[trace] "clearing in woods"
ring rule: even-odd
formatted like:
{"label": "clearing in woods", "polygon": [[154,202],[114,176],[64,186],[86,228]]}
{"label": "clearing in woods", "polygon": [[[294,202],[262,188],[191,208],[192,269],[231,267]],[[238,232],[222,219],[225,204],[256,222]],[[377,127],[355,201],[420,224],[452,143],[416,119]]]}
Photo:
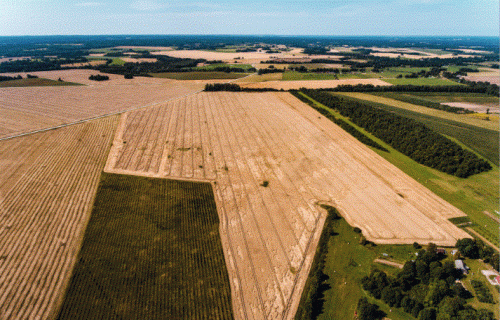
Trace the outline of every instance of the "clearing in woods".
{"label": "clearing in woods", "polygon": [[97,120],[46,132],[0,141],[0,297],[0,319],[52,319],[56,314],[62,293],[70,278],[89,216],[101,173],[106,160],[118,117],[108,117]]}
{"label": "clearing in woods", "polygon": [[439,198],[314,110],[288,93],[253,93],[203,92],[173,101],[160,106],[128,112],[122,115],[105,171],[113,173],[213,182],[221,225],[220,231],[231,285],[235,319],[291,319],[298,306],[303,285],[306,280],[326,215],[318,206],[322,203],[334,205],[351,225],[360,227],[367,239],[379,243],[433,243],[450,246],[454,245],[457,239],[471,236],[449,223],[448,218],[466,216],[461,211]]}
{"label": "clearing in woods", "polygon": [[232,319],[231,291],[219,233],[219,221],[211,184],[104,173],[99,186],[91,216],[71,282],[58,319]]}

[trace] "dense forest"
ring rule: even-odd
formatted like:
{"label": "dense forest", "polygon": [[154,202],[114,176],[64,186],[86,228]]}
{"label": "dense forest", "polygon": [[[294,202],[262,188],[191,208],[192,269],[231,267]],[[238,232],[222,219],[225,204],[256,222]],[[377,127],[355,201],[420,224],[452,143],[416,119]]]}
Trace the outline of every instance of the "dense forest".
{"label": "dense forest", "polygon": [[454,142],[428,128],[424,125],[414,120],[396,115],[372,106],[367,102],[361,102],[351,99],[335,96],[330,93],[322,91],[302,89],[306,95],[328,107],[334,109],[357,125],[363,128],[405,155],[422,164],[449,174],[463,178],[492,169],[490,164],[473,153],[464,149]]}
{"label": "dense forest", "polygon": [[329,89],[318,89],[322,90],[344,92],[451,92],[474,93],[485,93],[491,95],[498,96],[499,90],[498,85],[481,82],[463,82],[468,85],[458,86],[431,86],[409,85],[378,86],[370,84],[346,85],[339,85],[338,87]]}

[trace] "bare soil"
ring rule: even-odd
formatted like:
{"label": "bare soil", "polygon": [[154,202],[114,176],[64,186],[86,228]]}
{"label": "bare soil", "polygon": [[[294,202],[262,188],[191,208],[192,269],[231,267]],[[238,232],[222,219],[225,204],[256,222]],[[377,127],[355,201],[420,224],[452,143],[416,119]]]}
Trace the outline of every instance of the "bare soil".
{"label": "bare soil", "polygon": [[379,243],[433,243],[452,247],[458,238],[470,237],[446,219],[466,215],[433,194],[331,122],[288,93],[207,93],[203,92],[173,101],[160,106],[128,112],[122,115],[109,157],[105,168],[106,172],[211,182],[214,188],[221,224],[221,235],[231,284],[234,313],[237,319],[292,319],[299,302],[304,283],[307,277],[326,214],[318,205],[325,203],[335,206],[352,226],[360,227],[367,239]]}
{"label": "bare soil", "polygon": [[0,138],[12,136],[23,133],[82,120],[132,109],[165,101],[201,90],[205,84],[201,82],[184,82],[168,79],[137,77],[129,80],[119,75],[108,75],[111,80],[98,82],[89,80],[89,76],[99,72],[88,70],[67,70],[63,71],[32,72],[42,78],[57,80],[61,78],[65,81],[87,84],[85,86],[0,88]]}
{"label": "bare soil", "polygon": [[392,85],[381,80],[377,79],[347,79],[343,80],[309,80],[287,81],[281,81],[251,82],[244,83],[242,79],[238,84],[243,87],[250,88],[272,88],[280,90],[297,90],[304,87],[309,89],[332,88],[343,85],[371,84],[377,86],[387,86]]}
{"label": "bare soil", "polygon": [[51,319],[55,317],[71,275],[90,214],[94,196],[107,155],[116,125],[117,117],[109,117],[100,120],[0,142],[0,319]]}

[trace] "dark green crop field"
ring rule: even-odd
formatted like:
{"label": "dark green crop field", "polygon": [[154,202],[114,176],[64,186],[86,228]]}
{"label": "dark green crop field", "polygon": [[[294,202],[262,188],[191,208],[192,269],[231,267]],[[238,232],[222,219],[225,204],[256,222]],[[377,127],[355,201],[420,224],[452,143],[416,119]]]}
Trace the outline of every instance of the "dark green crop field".
{"label": "dark green crop field", "polygon": [[229,281],[219,234],[219,222],[212,190],[210,184],[110,174],[104,173],[98,191],[89,224],[86,231],[81,251],[58,319],[233,319]]}

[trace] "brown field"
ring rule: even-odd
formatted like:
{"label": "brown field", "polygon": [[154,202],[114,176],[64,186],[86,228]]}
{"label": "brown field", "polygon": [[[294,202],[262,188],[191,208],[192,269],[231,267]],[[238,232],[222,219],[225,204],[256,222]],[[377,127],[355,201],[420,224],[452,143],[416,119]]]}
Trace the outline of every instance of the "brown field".
{"label": "brown field", "polygon": [[153,63],[157,62],[157,59],[155,58],[140,58],[124,57],[119,58],[125,62],[138,63],[148,62],[149,63]]}
{"label": "brown field", "polygon": [[55,316],[73,269],[87,222],[90,214],[94,196],[118,119],[114,116],[64,128],[3,141],[0,142],[0,319],[50,319]]}
{"label": "brown field", "polygon": [[68,71],[44,72],[32,72],[42,78],[55,79],[61,78],[65,81],[88,84],[84,86],[0,88],[0,138],[14,136],[18,134],[60,125],[104,115],[162,102],[201,90],[203,86],[203,82],[188,83],[165,79],[138,77],[128,80],[118,75],[109,75],[110,80],[100,82],[88,80],[89,75],[99,73],[91,70],[66,70]]}
{"label": "brown field", "polygon": [[286,81],[277,81],[255,82],[242,82],[246,80],[242,80],[238,83],[241,87],[252,88],[270,88],[288,90],[297,90],[304,87],[311,89],[329,88],[333,88],[342,85],[372,84],[376,86],[387,86],[391,84],[378,79],[347,79],[343,80],[308,80]]}
{"label": "brown field", "polygon": [[236,58],[238,62],[252,64],[257,63],[275,58],[279,59],[286,58],[292,58],[303,57],[302,53],[303,49],[294,49],[287,52],[275,53],[253,52],[221,52],[197,50],[178,50],[164,51],[152,52],[152,54],[159,55],[165,55],[173,57],[184,58],[214,60],[221,60],[227,62],[233,62]]}
{"label": "brown field", "polygon": [[433,243],[446,246],[454,246],[456,239],[470,236],[450,223],[447,219],[466,215],[433,194],[314,110],[287,93],[198,93],[159,106],[122,113],[105,172],[204,181],[213,183],[221,224],[221,235],[231,284],[234,312],[236,319],[292,319],[299,302],[302,289],[310,267],[326,215],[318,206],[323,203],[335,206],[352,226],[359,226],[367,238],[378,243]]}
{"label": "brown field", "polygon": [[76,63],[70,64],[64,64],[60,66],[64,68],[73,67],[91,66],[94,66],[106,64],[106,60],[91,60],[87,62]]}
{"label": "brown field", "polygon": [[486,113],[487,111],[491,113],[500,113],[500,107],[497,105],[490,105],[478,104],[463,102],[444,102],[446,103],[441,103],[449,106],[461,108],[481,113]]}
{"label": "brown field", "polygon": [[500,85],[500,72],[498,69],[488,68],[479,68],[480,72],[472,72],[467,74],[467,76],[463,77],[467,80],[477,82],[491,82],[489,83]]}

